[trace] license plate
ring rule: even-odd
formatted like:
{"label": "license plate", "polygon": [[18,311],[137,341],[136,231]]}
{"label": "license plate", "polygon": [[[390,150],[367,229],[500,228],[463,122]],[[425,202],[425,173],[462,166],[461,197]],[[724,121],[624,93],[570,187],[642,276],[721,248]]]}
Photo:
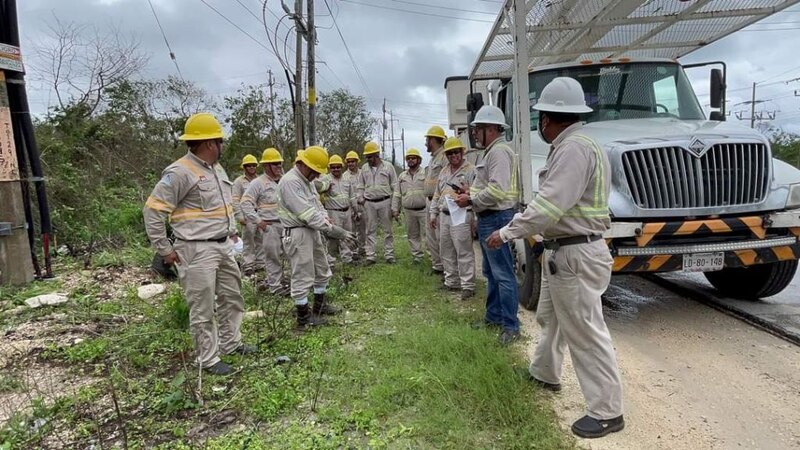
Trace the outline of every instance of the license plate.
{"label": "license plate", "polygon": [[690,272],[702,272],[723,270],[724,266],[724,252],[715,252],[711,253],[707,253],[685,254],[683,257],[683,271]]}

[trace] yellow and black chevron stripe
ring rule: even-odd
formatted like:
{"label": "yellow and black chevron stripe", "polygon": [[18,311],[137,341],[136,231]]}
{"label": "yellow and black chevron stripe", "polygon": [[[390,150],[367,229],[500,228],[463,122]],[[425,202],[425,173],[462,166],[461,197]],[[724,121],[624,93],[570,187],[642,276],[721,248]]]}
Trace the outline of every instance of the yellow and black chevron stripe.
{"label": "yellow and black chevron stripe", "polygon": [[[725,252],[725,267],[745,267],[753,265],[796,259],[800,259],[800,242],[791,245],[760,249],[751,249]],[[637,256],[614,256],[613,271],[618,273],[635,272],[664,272],[681,270],[683,263],[683,255],[673,255]],[[793,233],[799,236],[800,229],[793,229]]]}
{"label": "yellow and black chevron stripe", "polygon": [[646,223],[643,227],[641,235],[636,237],[637,246],[643,247],[648,245],[655,237],[700,235],[728,233],[748,230],[753,238],[764,239],[767,231],[762,217],[756,216],[742,217],[687,221]]}

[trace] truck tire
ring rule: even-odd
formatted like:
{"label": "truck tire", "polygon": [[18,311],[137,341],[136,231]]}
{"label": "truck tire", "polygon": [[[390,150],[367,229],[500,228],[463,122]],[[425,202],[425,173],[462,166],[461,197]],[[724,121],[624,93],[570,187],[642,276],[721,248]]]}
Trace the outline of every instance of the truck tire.
{"label": "truck tire", "polygon": [[531,247],[527,240],[524,240],[525,256],[525,261],[524,265],[517,264],[517,271],[519,303],[528,310],[532,311],[536,311],[539,301],[541,285],[541,249]]}
{"label": "truck tire", "polygon": [[789,285],[793,278],[798,266],[798,260],[790,260],[757,265],[741,268],[730,268],[719,271],[704,273],[705,277],[715,288],[728,297],[749,300],[756,300],[778,294]]}

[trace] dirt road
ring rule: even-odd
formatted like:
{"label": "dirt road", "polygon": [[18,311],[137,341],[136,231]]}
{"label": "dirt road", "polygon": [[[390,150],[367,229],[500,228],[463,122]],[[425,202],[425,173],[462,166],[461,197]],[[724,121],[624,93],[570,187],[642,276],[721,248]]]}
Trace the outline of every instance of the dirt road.
{"label": "dirt road", "polygon": [[[616,345],[625,389],[625,414],[627,427],[624,431],[599,440],[580,440],[580,446],[593,449],[781,449],[800,448],[800,348],[710,308],[673,294],[639,277],[615,277],[609,290],[604,311]],[[569,359],[564,369],[563,392],[553,395],[555,409],[566,430],[576,418],[583,415],[583,399]],[[534,314],[521,310],[526,355],[531,356],[538,334]]]}

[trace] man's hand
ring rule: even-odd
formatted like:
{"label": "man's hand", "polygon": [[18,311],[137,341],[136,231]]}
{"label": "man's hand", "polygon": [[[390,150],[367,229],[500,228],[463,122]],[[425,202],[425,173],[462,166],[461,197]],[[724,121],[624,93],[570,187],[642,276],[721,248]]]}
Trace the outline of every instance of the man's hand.
{"label": "man's hand", "polygon": [[230,236],[230,240],[234,243],[236,243],[238,242],[240,238],[239,238],[238,234],[235,234]]}
{"label": "man's hand", "polygon": [[486,240],[487,246],[492,249],[497,249],[501,247],[504,243],[504,242],[500,235],[499,230],[492,233]]}
{"label": "man's hand", "polygon": [[263,220],[257,224],[258,229],[262,231],[263,233],[267,229],[269,224],[267,221]]}
{"label": "man's hand", "polygon": [[247,222],[246,218],[241,218],[243,219],[239,219],[239,223],[242,225],[246,225],[247,223]]}
{"label": "man's hand", "polygon": [[181,262],[178,255],[176,251],[172,251],[171,253],[165,256],[164,255],[164,260],[165,264],[170,265],[176,265],[181,263]]}
{"label": "man's hand", "polygon": [[400,215],[400,211],[393,211],[392,214],[392,216],[394,219],[399,221]]}
{"label": "man's hand", "polygon": [[429,220],[429,224],[432,229],[436,229],[438,225],[438,217],[434,217]]}
{"label": "man's hand", "polygon": [[471,199],[469,194],[460,194],[455,198],[455,202],[459,207],[464,208],[468,207],[470,205],[470,201]]}

